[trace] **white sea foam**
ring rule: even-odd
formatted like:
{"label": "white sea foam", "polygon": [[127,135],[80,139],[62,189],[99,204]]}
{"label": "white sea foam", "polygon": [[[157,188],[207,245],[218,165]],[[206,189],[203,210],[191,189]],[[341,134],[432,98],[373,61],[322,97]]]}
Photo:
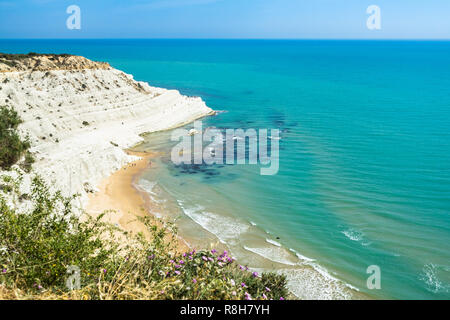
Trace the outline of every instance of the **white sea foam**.
{"label": "white sea foam", "polygon": [[[325,268],[313,262],[314,260],[300,254],[294,250],[290,249],[297,256],[295,257],[279,243],[270,239],[265,239],[269,245],[262,247],[256,247],[244,246],[244,249],[258,255],[271,261],[285,265],[288,269],[277,270],[276,272],[286,274],[289,288],[294,294],[300,298],[307,299],[351,299],[352,295],[352,289],[357,290],[357,289],[332,276]],[[250,225],[239,221],[235,219],[206,211],[204,207],[198,205],[189,208],[183,201],[178,201],[178,203],[186,215],[206,230],[212,233],[223,243],[229,244],[237,239],[250,228]]]}
{"label": "white sea foam", "polygon": [[304,261],[304,265],[305,264],[311,267],[317,272],[325,279],[328,281],[339,283],[340,288],[341,287],[346,287],[356,291],[359,291],[359,289],[349,284],[342,281],[330,274],[330,273],[327,269],[320,265],[314,262],[315,260],[302,255],[294,250],[290,249],[295,252],[297,256],[300,260]]}
{"label": "white sea foam", "polygon": [[161,198],[157,198],[158,194],[155,189],[157,186],[157,182],[155,181],[151,181],[144,179],[140,179],[136,187],[142,191],[147,193],[152,202],[160,204],[164,203],[168,200]]}
{"label": "white sea foam", "polygon": [[167,202],[167,200],[165,199],[158,199],[151,195],[149,195],[150,198],[152,202],[160,204]]}
{"label": "white sea foam", "polygon": [[323,267],[310,261],[302,264],[299,264],[297,268],[281,269],[274,271],[287,277],[287,286],[291,292],[301,299],[314,300],[347,300],[353,298],[354,291],[359,291],[359,289],[338,279],[333,276]]}
{"label": "white sea foam", "polygon": [[301,254],[297,251],[291,248],[289,250],[295,254],[301,261],[302,262],[311,262],[315,261],[315,260],[305,256]]}
{"label": "white sea foam", "polygon": [[363,236],[362,232],[358,231],[354,229],[349,229],[341,232],[349,239],[353,241],[361,241],[363,240]]}
{"label": "white sea foam", "polygon": [[156,191],[155,193],[154,189],[157,184],[157,182],[155,181],[150,181],[146,179],[140,179],[138,183],[138,188],[150,194],[155,195],[156,195]]}
{"label": "white sea foam", "polygon": [[252,247],[244,246],[244,250],[245,249],[256,254],[274,262],[293,266],[297,264],[292,258],[287,251],[280,247],[275,246],[265,247]]}
{"label": "white sea foam", "polygon": [[225,217],[221,215],[205,211],[203,206],[190,207],[188,208],[184,206],[182,202],[178,200],[178,203],[183,210],[185,214],[191,218],[195,222],[205,229],[213,234],[223,243],[227,243],[234,240],[239,239],[239,236],[247,231],[251,227],[244,223],[231,218]]}
{"label": "white sea foam", "polygon": [[318,272],[315,268],[301,267],[303,268],[277,270],[277,273],[286,275],[288,281],[287,286],[295,295],[301,299],[314,300],[328,300],[337,299],[344,300],[351,299],[352,297],[351,289],[340,281],[328,275],[328,273]]}
{"label": "white sea foam", "polygon": [[422,273],[419,278],[425,282],[427,290],[433,293],[444,293],[449,292],[450,286],[449,284],[445,284],[439,277],[439,272],[448,272],[450,268],[436,265],[432,263],[430,263],[423,266]]}
{"label": "white sea foam", "polygon": [[339,282],[341,281],[339,280],[330,274],[327,269],[321,266],[316,263],[310,263],[308,264],[319,273],[321,274],[321,276],[328,280]]}
{"label": "white sea foam", "polygon": [[351,228],[340,232],[343,234],[349,239],[353,241],[358,242],[362,245],[364,246],[368,246],[372,243],[364,238],[364,233],[358,230]]}
{"label": "white sea foam", "polygon": [[267,242],[274,245],[278,247],[281,247],[281,244],[278,242],[268,238],[266,238],[266,242]]}

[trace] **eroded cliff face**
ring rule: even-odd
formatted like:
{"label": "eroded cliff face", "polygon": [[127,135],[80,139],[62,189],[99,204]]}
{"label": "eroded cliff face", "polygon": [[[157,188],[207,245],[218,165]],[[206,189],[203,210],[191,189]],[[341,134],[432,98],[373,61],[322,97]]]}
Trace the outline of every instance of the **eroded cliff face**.
{"label": "eroded cliff face", "polygon": [[[139,134],[173,128],[214,113],[200,98],[183,96],[178,91],[152,87],[146,83],[134,81],[132,76],[111,67],[107,64],[94,62],[82,57],[44,55],[21,58],[14,67],[9,66],[9,71],[0,73],[0,105],[12,106],[25,122],[18,127],[22,136],[29,136],[32,146],[32,151],[37,161],[34,165],[35,170],[46,179],[56,188],[61,190],[66,194],[81,193],[81,204],[85,203],[87,193],[104,178],[135,158],[128,155],[122,150],[143,141]],[[0,61],[0,69],[6,68],[4,63]]]}

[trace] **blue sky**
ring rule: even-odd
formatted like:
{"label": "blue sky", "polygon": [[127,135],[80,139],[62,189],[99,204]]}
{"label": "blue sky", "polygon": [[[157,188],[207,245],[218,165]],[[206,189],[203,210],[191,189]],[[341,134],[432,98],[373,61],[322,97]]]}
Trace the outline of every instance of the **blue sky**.
{"label": "blue sky", "polygon": [[[450,39],[450,0],[124,0],[0,0],[0,38],[284,38],[307,39]],[[66,8],[73,4],[81,7],[81,30],[69,30],[66,26],[67,15]],[[378,5],[381,9],[381,30],[368,30],[366,23],[368,16],[366,10],[369,5]]]}

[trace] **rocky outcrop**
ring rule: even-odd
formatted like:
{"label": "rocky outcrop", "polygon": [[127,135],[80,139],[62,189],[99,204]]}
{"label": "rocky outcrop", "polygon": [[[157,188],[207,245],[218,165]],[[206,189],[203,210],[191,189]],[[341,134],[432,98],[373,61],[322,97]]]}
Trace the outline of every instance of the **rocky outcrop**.
{"label": "rocky outcrop", "polygon": [[82,57],[67,56],[42,55],[8,60],[18,61],[11,71],[0,73],[0,105],[7,105],[13,107],[25,122],[18,127],[22,135],[30,138],[33,152],[37,161],[34,165],[35,170],[57,188],[68,194],[81,193],[82,204],[86,199],[86,195],[104,178],[135,158],[126,154],[123,150],[142,141],[140,134],[173,128],[213,113],[200,98],[183,96],[178,91],[152,87],[146,83],[135,81],[132,76],[111,67],[107,64],[94,62]]}
{"label": "rocky outcrop", "polygon": [[111,68],[109,64],[104,62],[95,62],[80,56],[64,54],[38,54],[34,53],[24,54],[8,54],[0,53],[0,72],[31,71],[71,70],[102,69],[109,69]]}

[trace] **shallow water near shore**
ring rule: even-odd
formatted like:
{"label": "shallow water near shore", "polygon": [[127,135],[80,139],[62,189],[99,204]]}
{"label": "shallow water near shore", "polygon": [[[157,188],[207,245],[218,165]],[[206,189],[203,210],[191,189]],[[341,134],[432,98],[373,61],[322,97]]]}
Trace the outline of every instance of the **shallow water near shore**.
{"label": "shallow water near shore", "polygon": [[[288,275],[292,290],[303,298],[348,298],[361,294],[377,298],[422,299],[450,299],[450,149],[450,42],[340,41],[288,41],[86,40],[73,41],[63,40],[0,40],[0,52],[68,52],[108,62],[113,66],[155,86],[179,89],[183,94],[201,96],[212,109],[228,111],[203,120],[204,127],[233,128],[277,128],[281,129],[280,152],[280,170],[276,176],[260,176],[258,166],[241,165],[177,167],[169,160],[170,132],[150,134],[139,148],[162,151],[163,155],[143,175],[139,184],[156,202],[154,214],[176,219],[181,234],[197,246],[218,242],[229,247],[240,263],[256,268],[282,271]],[[381,290],[368,290],[366,268],[377,264],[381,270]]]}
{"label": "shallow water near shore", "polygon": [[147,193],[151,200],[150,212],[157,217],[174,221],[182,237],[194,248],[212,248],[230,251],[240,265],[247,266],[253,271],[274,271],[286,274],[289,282],[289,287],[294,294],[303,299],[347,299],[368,298],[354,287],[338,279],[315,261],[280,243],[281,238],[264,228],[264,224],[259,225],[245,214],[240,214],[247,199],[241,198],[247,191],[240,181],[250,179],[260,171],[257,167],[250,168],[244,165],[222,166],[178,166],[171,163],[170,154],[174,142],[170,141],[171,131],[147,135],[145,143],[138,146],[136,150],[146,150],[159,151],[161,156],[153,159],[152,164],[144,173],[136,184],[137,188]]}

